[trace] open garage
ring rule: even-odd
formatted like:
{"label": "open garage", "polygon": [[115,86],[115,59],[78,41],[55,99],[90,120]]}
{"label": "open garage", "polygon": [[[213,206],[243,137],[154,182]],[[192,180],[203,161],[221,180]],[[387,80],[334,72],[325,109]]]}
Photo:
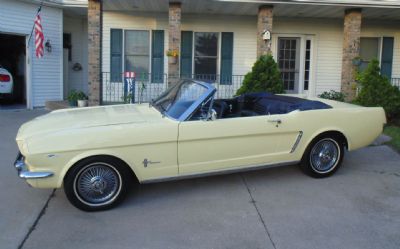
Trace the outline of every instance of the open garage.
{"label": "open garage", "polygon": [[3,75],[2,82],[4,86],[3,90],[0,93],[0,101],[1,109],[25,108],[26,106],[26,37],[17,35],[0,33],[0,67],[3,69],[1,75]]}

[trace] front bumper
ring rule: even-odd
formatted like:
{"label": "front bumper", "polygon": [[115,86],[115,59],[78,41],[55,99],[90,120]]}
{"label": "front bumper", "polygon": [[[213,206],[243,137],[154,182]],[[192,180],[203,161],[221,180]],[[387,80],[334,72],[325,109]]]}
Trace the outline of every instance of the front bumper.
{"label": "front bumper", "polygon": [[45,178],[49,177],[53,175],[53,172],[33,172],[29,171],[26,165],[24,160],[24,156],[20,153],[19,153],[15,161],[14,166],[18,172],[19,177],[23,179],[36,179]]}

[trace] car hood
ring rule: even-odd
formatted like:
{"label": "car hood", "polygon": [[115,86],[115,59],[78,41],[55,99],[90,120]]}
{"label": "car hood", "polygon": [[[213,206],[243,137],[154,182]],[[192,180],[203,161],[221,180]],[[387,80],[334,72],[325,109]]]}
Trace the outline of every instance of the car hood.
{"label": "car hood", "polygon": [[122,124],[156,122],[163,119],[162,115],[154,108],[149,106],[148,104],[129,104],[127,105],[121,105],[81,108],[67,109],[55,111],[45,115],[36,118],[22,125],[17,135],[17,140],[24,140],[30,137],[51,132],[55,132],[70,129],[87,128],[91,127],[117,125]]}

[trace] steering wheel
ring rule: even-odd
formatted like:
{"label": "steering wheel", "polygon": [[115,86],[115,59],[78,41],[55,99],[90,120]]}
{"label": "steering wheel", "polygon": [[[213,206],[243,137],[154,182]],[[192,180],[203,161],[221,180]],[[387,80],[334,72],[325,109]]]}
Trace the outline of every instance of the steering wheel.
{"label": "steering wheel", "polygon": [[218,119],[222,118],[224,114],[228,108],[228,105],[223,101],[214,101],[213,107],[216,111],[218,115],[217,116]]}

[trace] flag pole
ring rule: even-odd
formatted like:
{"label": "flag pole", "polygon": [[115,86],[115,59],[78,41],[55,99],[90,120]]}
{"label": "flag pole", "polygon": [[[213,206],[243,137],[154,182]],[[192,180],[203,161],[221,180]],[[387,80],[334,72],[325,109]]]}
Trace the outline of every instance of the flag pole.
{"label": "flag pole", "polygon": [[[30,45],[30,41],[32,37],[35,26],[35,21],[32,27],[32,28],[28,41],[27,47],[28,49]],[[36,17],[40,12],[42,8],[43,4],[43,0],[42,0],[35,16]]]}

